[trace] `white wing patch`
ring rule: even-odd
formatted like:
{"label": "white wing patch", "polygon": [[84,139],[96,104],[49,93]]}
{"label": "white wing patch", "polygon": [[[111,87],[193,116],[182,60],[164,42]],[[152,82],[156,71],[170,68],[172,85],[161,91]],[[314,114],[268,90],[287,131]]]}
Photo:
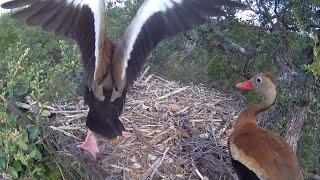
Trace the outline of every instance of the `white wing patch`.
{"label": "white wing patch", "polygon": [[100,59],[99,54],[99,47],[103,38],[100,37],[103,32],[101,32],[103,29],[104,22],[104,18],[103,17],[105,8],[105,4],[103,0],[67,0],[67,3],[71,4],[77,7],[78,6],[82,7],[83,5],[87,5],[91,10],[94,16],[94,20],[95,38],[95,63],[94,80],[96,80],[96,73],[97,67],[99,63]]}
{"label": "white wing patch", "polygon": [[74,4],[76,6],[80,5],[81,6],[84,4],[83,0],[74,0],[76,1],[72,0],[67,0],[67,3],[70,4]]}
{"label": "white wing patch", "polygon": [[94,15],[95,41],[95,67],[94,76],[94,80],[96,80],[96,70],[98,69],[97,66],[98,66],[100,61],[99,52],[101,41],[104,39],[100,37],[103,32],[100,31],[104,29],[103,27],[104,21],[103,17],[104,13],[105,5],[103,0],[94,0],[96,1],[90,0],[86,0],[86,4],[87,2],[90,8],[91,8]]}
{"label": "white wing patch", "polygon": [[121,77],[123,81],[125,77],[125,71],[128,65],[128,60],[129,62],[131,51],[132,53],[133,47],[135,42],[138,37],[140,31],[146,21],[154,14],[158,12],[165,12],[176,4],[180,4],[184,1],[182,0],[149,0],[145,2],[144,2],[137,12],[135,17],[134,18],[131,22],[127,29],[131,30],[133,32],[125,32],[125,35],[126,34],[130,33],[129,40],[126,40],[125,44],[126,48],[126,51],[124,55],[124,62]]}

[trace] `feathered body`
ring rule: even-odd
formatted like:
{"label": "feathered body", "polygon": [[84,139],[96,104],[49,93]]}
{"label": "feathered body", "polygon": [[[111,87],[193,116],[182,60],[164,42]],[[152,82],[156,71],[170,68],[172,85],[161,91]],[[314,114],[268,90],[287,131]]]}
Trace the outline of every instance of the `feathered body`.
{"label": "feathered body", "polygon": [[240,180],[254,180],[258,179],[265,180],[303,180],[297,157],[287,142],[279,135],[262,128],[257,124],[256,117],[259,113],[269,108],[275,102],[276,96],[276,88],[274,79],[270,73],[262,73],[243,83],[238,83],[237,87],[241,89],[255,91],[263,97],[263,101],[261,103],[252,105],[247,108],[241,113],[233,131],[229,137],[228,144],[229,149],[232,160],[232,164]]}

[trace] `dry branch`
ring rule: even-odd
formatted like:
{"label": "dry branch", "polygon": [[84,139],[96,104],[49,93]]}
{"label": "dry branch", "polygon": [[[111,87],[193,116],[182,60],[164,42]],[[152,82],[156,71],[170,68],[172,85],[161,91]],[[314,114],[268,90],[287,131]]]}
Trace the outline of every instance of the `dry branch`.
{"label": "dry branch", "polygon": [[287,125],[286,131],[285,138],[288,143],[293,149],[295,151],[296,151],[298,142],[302,134],[302,131],[303,125],[307,115],[307,110],[306,108],[296,107],[296,111],[293,111],[293,115],[291,120]]}
{"label": "dry branch", "polygon": [[8,100],[4,98],[0,98],[0,104],[4,105],[9,112],[10,110],[10,112],[15,114],[19,116],[23,123],[24,122],[28,122],[35,123],[31,120],[33,119],[27,118],[29,117],[25,114],[19,109],[18,108],[19,106],[14,102]]}
{"label": "dry branch", "polygon": [[148,169],[140,179],[141,180],[145,180],[149,178],[151,180],[152,180],[156,171],[162,163],[163,162],[166,155],[170,148],[168,146],[164,152],[163,152],[162,156],[157,159],[152,165],[150,168],[151,169]]}
{"label": "dry branch", "polygon": [[140,131],[137,126],[133,123],[132,124],[133,130],[137,137],[139,141],[143,144],[147,146],[148,150],[155,152],[156,152],[156,150],[147,140]]}
{"label": "dry branch", "polygon": [[75,136],[72,134],[66,131],[59,128],[53,126],[49,126],[49,128],[50,128],[57,131],[61,132],[66,135],[70,137],[74,138],[78,140],[82,140],[76,136]]}
{"label": "dry branch", "polygon": [[150,68],[150,66],[148,66],[138,79],[137,81],[139,82],[143,81],[142,80],[148,72]]}
{"label": "dry branch", "polygon": [[171,96],[182,92],[183,91],[184,91],[188,88],[186,87],[182,87],[184,88],[180,88],[163,96],[157,98],[156,100],[162,100],[167,98]]}

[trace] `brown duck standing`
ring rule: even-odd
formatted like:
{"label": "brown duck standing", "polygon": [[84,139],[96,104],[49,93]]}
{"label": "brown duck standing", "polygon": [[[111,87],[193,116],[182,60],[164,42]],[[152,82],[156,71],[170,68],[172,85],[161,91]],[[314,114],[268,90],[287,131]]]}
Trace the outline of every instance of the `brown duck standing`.
{"label": "brown duck standing", "polygon": [[303,178],[296,155],[289,145],[282,137],[275,133],[265,130],[258,125],[256,121],[256,115],[272,106],[276,99],[276,87],[274,79],[270,73],[260,73],[246,82],[238,83],[236,87],[243,90],[254,91],[263,97],[263,101],[261,103],[252,105],[245,109],[241,114],[235,125],[235,127],[228,140],[228,145],[232,160],[232,164],[240,180],[251,180],[255,179],[268,180],[302,180]]}
{"label": "brown duck standing", "polygon": [[244,8],[242,4],[228,0],[146,0],[141,6],[125,31],[122,39],[115,43],[110,38],[105,35],[105,0],[11,0],[1,5],[5,9],[21,8],[11,16],[16,19],[21,19],[25,21],[27,25],[34,26],[40,26],[43,30],[54,32],[56,35],[74,39],[77,43],[79,47],[85,72],[86,85],[84,98],[89,107],[89,111],[86,122],[89,129],[86,140],[80,147],[89,151],[95,156],[99,151],[94,133],[109,138],[114,138],[121,135],[125,128],[119,118],[120,114],[121,115],[126,96],[127,90],[139,74],[144,64],[146,59],[159,42],[166,38],[187,30],[193,26],[203,24],[208,16],[221,16],[225,15],[223,8],[227,7]]}

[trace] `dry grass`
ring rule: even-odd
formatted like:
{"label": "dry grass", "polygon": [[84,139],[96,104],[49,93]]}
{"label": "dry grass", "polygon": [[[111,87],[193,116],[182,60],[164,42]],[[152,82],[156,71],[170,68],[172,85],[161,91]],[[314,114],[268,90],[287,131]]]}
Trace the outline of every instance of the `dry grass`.
{"label": "dry grass", "polygon": [[[88,111],[81,97],[73,103],[60,105],[46,104],[46,108],[55,115],[50,126],[43,136],[53,138],[53,147],[64,157],[72,157],[73,165],[82,168],[86,175],[81,178],[90,179],[168,179],[225,179],[230,170],[227,149],[227,136],[238,113],[235,102],[216,91],[207,89],[201,86],[184,86],[178,83],[168,81],[153,75],[145,76],[145,72],[134,85],[128,94],[125,109],[121,118],[128,132],[132,132],[134,136],[125,139],[121,137],[116,143],[100,142],[101,152],[97,160],[76,146],[84,140],[87,129],[85,125],[85,118]],[[61,173],[65,172],[62,166]],[[69,179],[65,174],[65,179]]]}

